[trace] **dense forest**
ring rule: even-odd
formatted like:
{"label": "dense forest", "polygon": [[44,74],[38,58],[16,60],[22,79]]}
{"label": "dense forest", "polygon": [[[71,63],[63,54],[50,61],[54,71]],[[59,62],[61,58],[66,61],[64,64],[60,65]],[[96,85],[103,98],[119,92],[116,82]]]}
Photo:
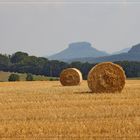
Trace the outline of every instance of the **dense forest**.
{"label": "dense forest", "polygon": [[[24,73],[30,73],[38,75],[43,75],[51,77],[59,77],[60,74],[62,70],[66,68],[73,67],[78,68],[82,73],[85,80],[86,78],[88,73],[91,68],[97,64],[84,63],[78,62],[73,62],[69,64],[64,62],[62,62],[55,60],[49,60],[46,58],[42,57],[30,56],[26,53],[22,52],[17,52],[12,55],[6,55],[0,54],[0,71],[6,71]],[[124,61],[121,61],[117,62],[113,62],[123,67],[128,78],[129,77],[140,77],[140,62],[132,62]]]}

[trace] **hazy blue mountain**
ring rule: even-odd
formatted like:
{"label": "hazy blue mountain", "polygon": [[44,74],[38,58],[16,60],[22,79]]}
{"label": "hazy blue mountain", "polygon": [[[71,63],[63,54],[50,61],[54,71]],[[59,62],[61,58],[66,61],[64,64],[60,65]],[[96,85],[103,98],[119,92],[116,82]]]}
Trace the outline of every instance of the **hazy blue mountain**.
{"label": "hazy blue mountain", "polygon": [[66,60],[79,58],[92,57],[96,57],[107,56],[108,54],[106,52],[100,51],[94,48],[93,48],[91,44],[87,42],[75,42],[77,43],[73,43],[69,44],[69,47],[62,51],[49,57],[48,58],[52,60]]}
{"label": "hazy blue mountain", "polygon": [[129,48],[125,48],[119,51],[114,52],[113,54],[117,54],[126,53],[132,48],[130,46]]}
{"label": "hazy blue mountain", "polygon": [[134,46],[127,52],[129,53],[124,53],[118,54],[107,56],[97,58],[89,57],[76,59],[72,59],[67,62],[70,62],[79,61],[83,62],[96,63],[110,61],[112,62],[117,61],[140,61],[140,44],[138,44]]}
{"label": "hazy blue mountain", "polygon": [[132,46],[132,48],[127,52],[130,53],[136,53],[140,54],[140,44],[139,44]]}

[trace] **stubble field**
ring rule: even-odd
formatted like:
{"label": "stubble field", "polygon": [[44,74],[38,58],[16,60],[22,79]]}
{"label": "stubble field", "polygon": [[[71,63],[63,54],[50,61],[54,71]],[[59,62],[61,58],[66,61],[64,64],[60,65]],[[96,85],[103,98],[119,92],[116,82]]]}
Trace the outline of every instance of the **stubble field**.
{"label": "stubble field", "polygon": [[91,94],[88,88],[85,80],[81,86],[62,87],[59,81],[55,82],[50,81],[32,82],[6,82],[0,83],[0,139],[4,138],[15,139],[140,139],[140,80],[127,80],[125,88],[122,93],[110,94]]}

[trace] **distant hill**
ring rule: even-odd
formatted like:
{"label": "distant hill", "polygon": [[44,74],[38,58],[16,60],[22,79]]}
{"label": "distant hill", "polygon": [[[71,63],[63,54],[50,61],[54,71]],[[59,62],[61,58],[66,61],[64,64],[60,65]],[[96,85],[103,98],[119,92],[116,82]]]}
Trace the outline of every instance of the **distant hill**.
{"label": "distant hill", "polygon": [[117,61],[140,61],[140,44],[138,44],[134,46],[127,52],[129,53],[124,53],[118,54],[107,56],[97,58],[89,57],[76,59],[72,59],[67,62],[71,62],[78,61],[82,62],[97,63],[101,62],[112,61],[112,62]]}
{"label": "distant hill", "polygon": [[136,44],[138,45],[134,45],[128,52],[129,53],[136,53],[140,54],[140,44]]}
{"label": "distant hill", "polygon": [[132,48],[128,47],[130,48],[126,48],[119,51],[113,53],[112,55],[117,54],[126,53]]}
{"label": "distant hill", "polygon": [[71,59],[81,58],[90,57],[96,57],[107,56],[108,54],[106,52],[100,51],[94,48],[93,48],[91,44],[87,42],[75,42],[77,43],[73,43],[69,44],[69,47],[62,51],[49,57],[47,57],[51,60],[60,60],[65,61]]}

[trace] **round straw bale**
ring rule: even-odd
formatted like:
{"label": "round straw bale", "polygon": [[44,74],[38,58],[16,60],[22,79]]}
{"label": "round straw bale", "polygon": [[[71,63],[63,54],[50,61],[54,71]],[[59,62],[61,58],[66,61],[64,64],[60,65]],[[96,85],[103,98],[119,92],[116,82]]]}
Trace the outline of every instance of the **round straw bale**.
{"label": "round straw bale", "polygon": [[93,93],[108,93],[121,92],[123,89],[125,85],[125,80],[126,78],[125,73],[122,68],[118,65],[110,62],[103,62],[105,63],[101,63],[97,65],[91,69],[88,75],[88,85],[90,89],[91,89]]}
{"label": "round straw bale", "polygon": [[60,75],[60,81],[63,86],[73,86],[80,85],[83,79],[82,80],[82,75],[80,71],[78,69],[74,68],[68,68],[64,70],[63,70]]}

